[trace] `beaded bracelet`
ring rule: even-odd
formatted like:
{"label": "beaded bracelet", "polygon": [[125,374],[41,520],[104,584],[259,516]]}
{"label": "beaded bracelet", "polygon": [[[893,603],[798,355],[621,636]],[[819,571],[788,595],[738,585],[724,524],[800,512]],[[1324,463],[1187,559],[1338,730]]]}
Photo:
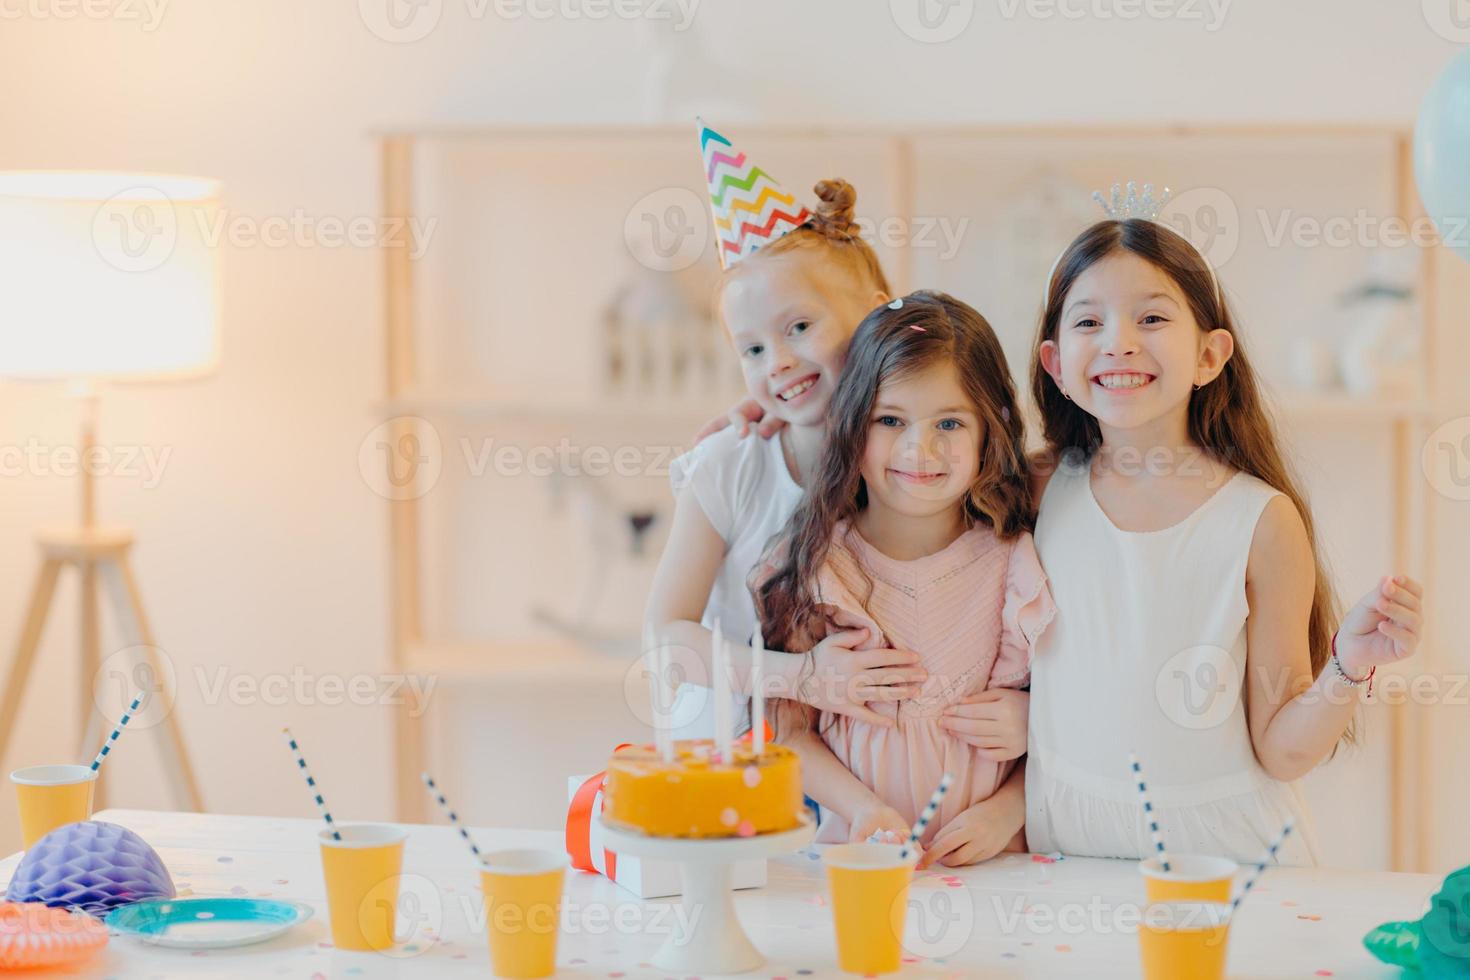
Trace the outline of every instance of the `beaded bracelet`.
{"label": "beaded bracelet", "polygon": [[1368,697],[1372,697],[1372,684],[1376,671],[1376,666],[1372,667],[1366,677],[1354,679],[1345,670],[1338,656],[1336,649],[1337,635],[1335,631],[1332,638],[1332,649],[1331,660],[1337,676],[1345,685],[1352,687],[1357,687],[1366,683],[1368,685],[1367,692]]}

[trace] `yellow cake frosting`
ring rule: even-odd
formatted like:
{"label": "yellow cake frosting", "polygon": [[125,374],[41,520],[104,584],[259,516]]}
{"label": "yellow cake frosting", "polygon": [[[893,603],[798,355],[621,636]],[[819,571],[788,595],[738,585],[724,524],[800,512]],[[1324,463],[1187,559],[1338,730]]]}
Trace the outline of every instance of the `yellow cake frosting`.
{"label": "yellow cake frosting", "polygon": [[616,752],[607,766],[602,817],[607,825],[659,837],[690,838],[744,837],[793,829],[800,824],[804,806],[798,756],[786,746],[768,744],[758,758],[747,743],[737,743],[731,763],[713,761],[717,754],[712,740],[675,741],[673,762],[665,762],[652,746],[628,746]]}

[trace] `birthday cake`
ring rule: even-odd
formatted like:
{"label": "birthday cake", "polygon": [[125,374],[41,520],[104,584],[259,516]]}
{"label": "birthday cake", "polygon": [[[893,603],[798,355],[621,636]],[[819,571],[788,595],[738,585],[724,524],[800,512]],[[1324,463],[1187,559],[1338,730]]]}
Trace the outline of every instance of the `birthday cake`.
{"label": "birthday cake", "polygon": [[804,807],[798,756],[786,746],[768,745],[756,756],[748,742],[736,743],[729,763],[719,759],[713,740],[681,740],[673,743],[673,761],[666,761],[653,746],[626,746],[615,753],[607,766],[602,817],[607,825],[656,837],[683,838],[746,837],[794,829],[800,824]]}

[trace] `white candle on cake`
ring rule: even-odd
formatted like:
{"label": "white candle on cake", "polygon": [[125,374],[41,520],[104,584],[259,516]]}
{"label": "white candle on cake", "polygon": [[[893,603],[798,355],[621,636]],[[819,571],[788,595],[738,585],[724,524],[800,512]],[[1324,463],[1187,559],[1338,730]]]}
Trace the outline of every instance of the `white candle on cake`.
{"label": "white candle on cake", "polygon": [[654,634],[652,638],[652,648],[649,654],[653,697],[652,714],[655,733],[655,747],[663,761],[671,764],[674,760],[672,734],[669,729],[669,708],[663,703],[668,694],[667,680],[669,676],[668,647],[661,636]]}
{"label": "white candle on cake", "polygon": [[764,647],[761,633],[758,627],[753,640],[751,738],[752,751],[758,757],[763,754],[765,745],[765,711],[763,687],[763,667]]}
{"label": "white candle on cake", "polygon": [[722,762],[728,765],[732,758],[730,703],[731,699],[728,672],[728,652],[724,645],[720,623],[716,621],[713,631],[713,653],[712,664],[714,675],[713,679],[714,717],[714,744]]}

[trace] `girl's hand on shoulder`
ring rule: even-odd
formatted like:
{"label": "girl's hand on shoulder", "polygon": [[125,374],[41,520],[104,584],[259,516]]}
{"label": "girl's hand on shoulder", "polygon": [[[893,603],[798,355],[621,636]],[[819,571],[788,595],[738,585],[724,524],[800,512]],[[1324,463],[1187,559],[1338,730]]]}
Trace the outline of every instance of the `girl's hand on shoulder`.
{"label": "girl's hand on shoulder", "polygon": [[764,409],[757,401],[748,398],[731,408],[728,412],[709,421],[695,434],[694,441],[695,445],[727,427],[734,426],[738,428],[740,437],[744,438],[751,431],[752,425],[761,438],[770,438],[787,424],[782,420],[774,417],[767,418]]}
{"label": "girl's hand on shoulder", "polygon": [[872,803],[861,808],[854,814],[851,824],[849,839],[849,843],[864,843],[876,833],[892,832],[898,835],[901,842],[907,839],[911,829],[897,811],[875,799]]}
{"label": "girl's hand on shoulder", "polygon": [[975,748],[979,756],[987,761],[1002,762],[1016,759],[1026,753],[1029,710],[1029,693],[1009,688],[992,688],[967,697],[946,709],[941,719],[941,727],[951,735]]}
{"label": "girl's hand on shoulder", "polygon": [[802,679],[797,693],[799,700],[822,711],[851,716],[859,720],[885,727],[894,727],[894,720],[867,707],[869,702],[891,702],[918,697],[927,673],[918,663],[920,658],[916,653],[891,649],[855,650],[869,636],[867,628],[845,629],[826,637],[811,651],[815,670]]}
{"label": "girl's hand on shoulder", "polygon": [[1350,610],[1339,627],[1336,643],[1337,654],[1345,670],[1353,677],[1365,675],[1373,668],[1407,658],[1416,651],[1423,619],[1422,610],[1423,586],[1412,578],[1400,575],[1385,578]]}
{"label": "girl's hand on shoulder", "polygon": [[968,808],[938,831],[918,867],[922,869],[937,863],[950,867],[966,866],[987,860],[1002,852],[1014,837],[1024,822],[1024,812],[1017,814],[1008,812],[1004,804],[992,797]]}

